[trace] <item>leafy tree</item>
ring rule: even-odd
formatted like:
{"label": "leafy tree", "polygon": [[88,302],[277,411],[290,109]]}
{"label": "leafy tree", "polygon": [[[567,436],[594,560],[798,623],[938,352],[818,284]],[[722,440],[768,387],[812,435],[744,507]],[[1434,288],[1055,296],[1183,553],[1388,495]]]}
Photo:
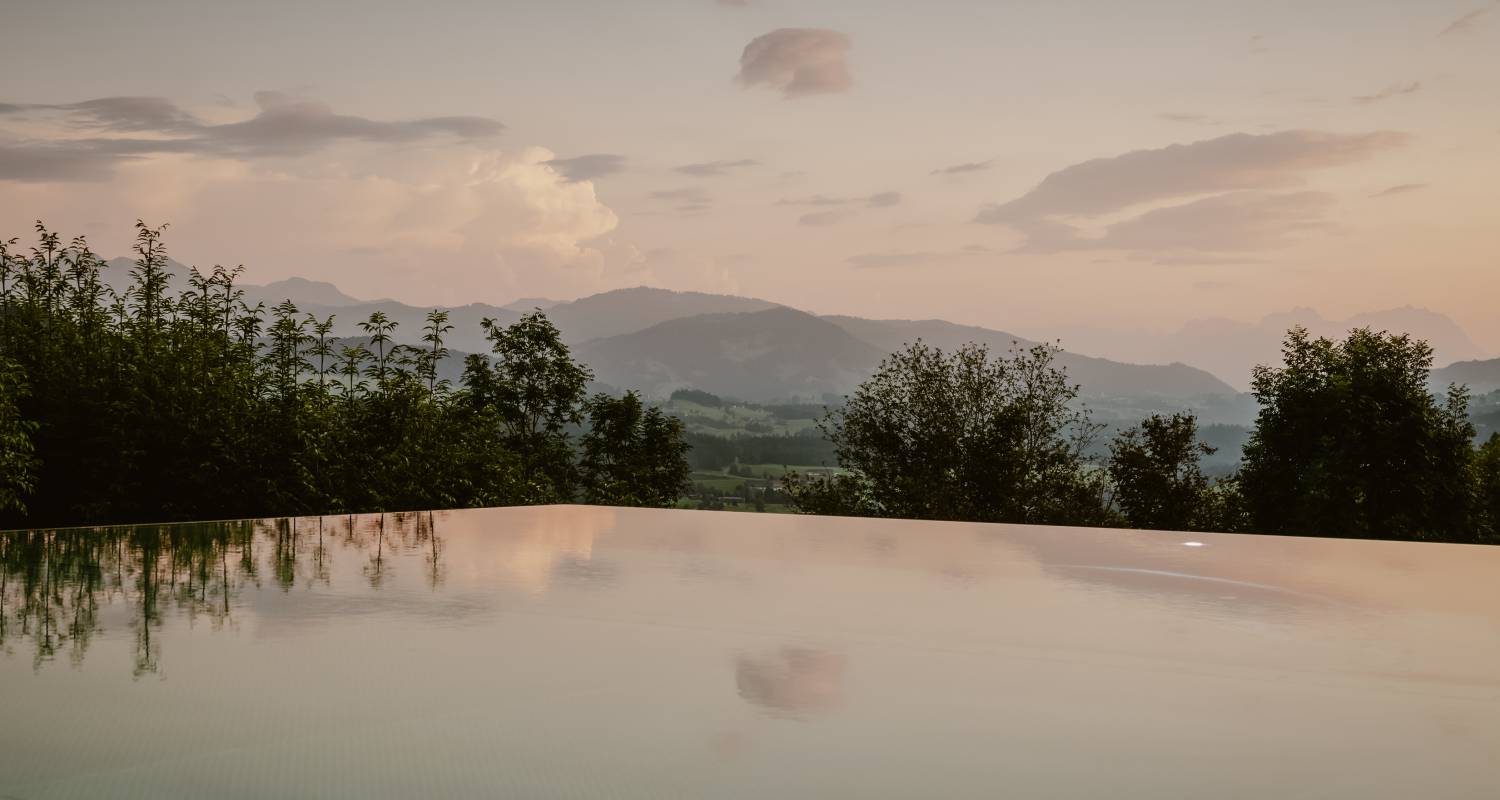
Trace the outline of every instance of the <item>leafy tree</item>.
{"label": "leafy tree", "polygon": [[26,509],[25,500],[35,489],[36,460],[31,435],[36,425],[21,418],[17,401],[28,392],[20,366],[0,356],[0,512],[9,511],[25,514]]}
{"label": "leafy tree", "polygon": [[1113,498],[1131,527],[1170,530],[1212,530],[1219,521],[1210,517],[1214,507],[1210,482],[1200,469],[1200,458],[1216,451],[1199,440],[1196,419],[1192,414],[1177,413],[1168,417],[1155,414],[1142,421],[1138,427],[1119,433],[1111,444],[1107,469],[1113,485]]}
{"label": "leafy tree", "polygon": [[885,359],[873,376],[859,387],[842,408],[829,412],[820,426],[835,448],[840,464],[858,476],[819,482],[792,481],[788,487],[799,509],[819,511],[825,502],[867,513],[908,518],[1037,523],[1090,524],[1105,520],[1102,474],[1090,469],[1084,452],[1097,431],[1085,412],[1072,406],[1078,390],[1053,363],[1058,348],[1047,345],[1012,350],[1006,356],[993,358],[986,347],[969,344],[948,355],[919,341]]}
{"label": "leafy tree", "polygon": [[[0,241],[0,527],[457,507],[576,500],[578,453],[569,437],[583,421],[586,368],[573,362],[554,327],[538,312],[509,327],[485,323],[495,354],[469,357],[463,384],[455,389],[437,375],[451,326],[442,310],[429,314],[417,348],[395,342],[395,322],[379,311],[363,322],[364,342],[332,338],[332,319],[302,315],[293,303],[247,306],[236,283],[241,268],[191,271],[181,292],[174,289],[160,230],[139,223],[129,286],[117,295],[100,276],[106,266],[80,238],[69,242],[38,223],[36,246],[22,253],[15,239]],[[669,503],[686,472],[680,424],[648,409],[631,426],[592,436],[595,452],[632,467],[614,476],[610,502]]]}
{"label": "leafy tree", "polygon": [[1500,543],[1500,432],[1492,435],[1477,451],[1474,464],[1477,507],[1479,539],[1489,543]]}
{"label": "leafy tree", "polygon": [[874,517],[891,516],[874,501],[874,494],[868,480],[859,474],[840,473],[829,475],[807,475],[793,471],[786,474],[783,479],[783,490],[787,496],[789,506],[795,511],[812,514],[859,517]]}
{"label": "leafy tree", "polygon": [[1257,530],[1276,533],[1345,537],[1468,540],[1473,539],[1471,465],[1473,429],[1467,418],[1467,390],[1451,386],[1443,400],[1435,399],[1426,389],[1433,351],[1426,343],[1406,336],[1356,328],[1341,342],[1312,337],[1301,327],[1290,330],[1283,346],[1284,367],[1258,366],[1254,372],[1253,391],[1261,406],[1255,428],[1245,448],[1241,484],[1250,523]]}
{"label": "leafy tree", "polygon": [[601,393],[587,402],[586,409],[589,425],[581,441],[580,481],[585,499],[594,504],[668,507],[679,499],[687,486],[690,471],[685,457],[687,446],[681,436],[681,422],[655,408],[645,409],[637,394],[631,391],[618,399]]}
{"label": "leafy tree", "polygon": [[539,311],[533,311],[506,328],[487,318],[481,322],[492,347],[493,362],[472,358],[467,361],[464,379],[465,387],[486,418],[499,425],[502,446],[517,454],[526,486],[523,491],[530,502],[560,502],[570,500],[578,482],[566,427],[582,423],[586,385],[593,377],[590,370],[574,362],[556,327]]}

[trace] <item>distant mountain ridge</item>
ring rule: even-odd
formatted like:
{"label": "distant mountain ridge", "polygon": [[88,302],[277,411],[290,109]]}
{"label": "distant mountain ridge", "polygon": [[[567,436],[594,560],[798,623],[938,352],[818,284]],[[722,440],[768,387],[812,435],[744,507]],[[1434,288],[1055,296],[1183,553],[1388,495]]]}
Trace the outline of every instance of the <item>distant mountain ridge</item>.
{"label": "distant mountain ridge", "polygon": [[[1036,341],[1009,332],[936,320],[877,320],[841,315],[819,316],[757,298],[637,287],[600,293],[568,302],[526,297],[502,306],[478,303],[446,308],[453,328],[446,343],[453,351],[488,352],[480,322],[487,317],[508,325],[532,308],[543,308],[580,359],[594,368],[600,382],[662,398],[677,388],[697,388],[748,401],[818,400],[851,392],[890,353],[917,339],[949,351],[971,341],[1001,352],[1013,345],[1027,348]],[[1192,409],[1209,421],[1244,423],[1253,412],[1253,402],[1232,385],[1184,356],[1165,363],[1135,363],[1065,351],[1057,358],[1092,406],[1125,420],[1147,412]],[[417,343],[430,308],[389,300],[360,300],[325,282],[291,277],[265,285],[243,284],[247,302],[273,305],[290,298],[302,312],[335,319],[334,336],[362,337],[358,324],[378,310],[397,322],[396,341]],[[1185,326],[1183,335],[1212,350],[1215,342],[1256,363],[1275,359],[1282,330],[1268,340],[1265,333],[1284,324],[1300,324],[1323,319],[1301,308],[1254,324],[1211,319]],[[1435,384],[1451,375],[1481,392],[1500,384],[1500,359],[1459,363],[1433,372]],[[1356,316],[1346,323],[1386,327],[1400,319],[1439,329],[1447,318],[1416,308]],[[129,282],[130,259],[114,259],[105,280],[120,289]],[[168,265],[174,291],[185,289],[188,267],[171,260]],[[1461,330],[1453,325],[1448,340],[1473,347]]]}
{"label": "distant mountain ridge", "polygon": [[1361,313],[1345,319],[1330,319],[1307,307],[1265,316],[1254,322],[1216,318],[1193,320],[1171,333],[1111,330],[1104,328],[1071,328],[1063,331],[1066,340],[1078,349],[1101,354],[1116,360],[1160,362],[1178,361],[1206,369],[1240,389],[1248,389],[1255,365],[1280,363],[1280,348],[1288,328],[1301,325],[1316,337],[1343,338],[1351,329],[1364,327],[1396,333],[1407,333],[1432,345],[1438,365],[1493,356],[1475,343],[1455,321],[1440,313],[1410,306]]}
{"label": "distant mountain ridge", "polygon": [[1500,391],[1500,358],[1493,359],[1461,361],[1433,370],[1430,375],[1430,383],[1437,389],[1442,389],[1451,384],[1462,384],[1468,386],[1472,394],[1477,395]]}

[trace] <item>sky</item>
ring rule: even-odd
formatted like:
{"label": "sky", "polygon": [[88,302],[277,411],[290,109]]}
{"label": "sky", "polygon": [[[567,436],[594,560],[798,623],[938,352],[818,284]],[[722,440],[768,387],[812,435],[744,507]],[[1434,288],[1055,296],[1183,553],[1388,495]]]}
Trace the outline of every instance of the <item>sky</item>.
{"label": "sky", "polygon": [[37,219],[109,257],[127,252],[135,219],[166,224],[171,255],[191,265],[243,264],[252,283],[297,275],[334,282],[351,295],[433,305],[572,297],[636,285],[754,295],[820,313],[956,320],[1043,338],[1079,326],[1163,332],[1207,316],[1251,320],[1300,305],[1334,318],[1409,304],[1447,313],[1493,354],[1500,350],[1500,3],[1495,0],[1042,1],[734,0],[483,2],[465,0],[223,3],[165,0],[10,0],[4,10],[7,44],[0,52],[0,238],[28,238]]}

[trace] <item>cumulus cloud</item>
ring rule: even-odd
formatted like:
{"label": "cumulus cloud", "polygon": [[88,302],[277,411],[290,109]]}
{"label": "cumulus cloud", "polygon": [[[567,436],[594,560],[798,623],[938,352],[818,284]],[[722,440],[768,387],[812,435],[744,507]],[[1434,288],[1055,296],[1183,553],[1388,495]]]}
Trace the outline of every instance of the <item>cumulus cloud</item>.
{"label": "cumulus cloud", "polygon": [[698,177],[706,177],[723,175],[734,169],[759,165],[759,161],[752,159],[742,159],[738,160],[722,160],[682,165],[674,168],[676,172]]}
{"label": "cumulus cloud", "polygon": [[961,163],[935,169],[929,174],[936,175],[949,175],[983,171],[990,169],[993,164],[993,159],[980,162],[971,162]]}
{"label": "cumulus cloud", "polygon": [[[275,92],[258,92],[255,96],[259,112],[239,122],[208,124],[163,97],[110,97],[65,104],[6,104],[0,107],[0,115],[34,123],[60,122],[62,134],[41,139],[6,136],[0,158],[0,180],[34,181],[106,178],[120,165],[151,155],[183,154],[236,159],[304,155],[341,142],[406,143],[442,137],[463,141],[484,140],[499,134],[505,126],[491,118],[472,116],[454,116],[385,121],[335,113],[327,104]],[[90,134],[81,138],[65,134],[82,130]]]}
{"label": "cumulus cloud", "polygon": [[1392,186],[1370,195],[1373,198],[1384,197],[1408,193],[1426,188],[1429,184],[1421,183],[1409,183]]}
{"label": "cumulus cloud", "polygon": [[321,278],[369,287],[369,291],[423,301],[456,302],[530,294],[560,294],[597,285],[597,276],[614,265],[615,246],[606,239],[618,226],[617,214],[598,200],[590,183],[563,183],[546,163],[554,154],[539,147],[504,153],[470,144],[456,147],[403,152],[398,160],[386,152],[350,154],[333,165],[294,169],[252,161],[166,155],[121,166],[114,180],[83,190],[60,183],[19,185],[0,193],[0,220],[43,218],[62,229],[90,233],[104,252],[121,252],[125,241],[109,242],[109,226],[128,208],[121,230],[135,217],[172,223],[171,245],[181,258],[228,259],[248,265],[256,276],[314,268]]}
{"label": "cumulus cloud", "polygon": [[1394,97],[1418,92],[1421,88],[1420,82],[1413,81],[1408,83],[1390,85],[1373,94],[1357,96],[1353,98],[1353,102],[1362,105],[1367,105],[1379,102]]}
{"label": "cumulus cloud", "polygon": [[1492,3],[1491,5],[1468,12],[1454,20],[1440,32],[1440,36],[1447,36],[1463,34],[1471,32],[1477,28],[1481,20],[1496,8],[1500,3]]}
{"label": "cumulus cloud", "polygon": [[[1397,133],[1337,134],[1309,131],[1290,131],[1264,135],[1240,134],[1082,162],[1052,173],[1028,193],[1007,203],[985,206],[976,217],[977,222],[1008,225],[1026,237],[1019,250],[1044,253],[1090,249],[1232,251],[1257,250],[1284,245],[1299,233],[1328,227],[1323,218],[1333,202],[1331,196],[1316,192],[1273,192],[1302,184],[1309,171],[1361,161],[1405,142],[1407,137]],[[1089,234],[1080,225],[1091,219],[1120,214],[1145,205],[1159,206],[1109,225],[1102,233]]]}
{"label": "cumulus cloud", "polygon": [[589,180],[620,172],[625,169],[627,160],[624,155],[599,153],[560,159],[554,158],[542,163],[552,168],[568,182],[575,182]]}
{"label": "cumulus cloud", "polygon": [[779,91],[787,98],[845,91],[853,85],[847,61],[850,41],[846,35],[833,30],[802,28],[781,28],[758,37],[747,44],[742,53],[737,81],[745,88],[762,86]]}

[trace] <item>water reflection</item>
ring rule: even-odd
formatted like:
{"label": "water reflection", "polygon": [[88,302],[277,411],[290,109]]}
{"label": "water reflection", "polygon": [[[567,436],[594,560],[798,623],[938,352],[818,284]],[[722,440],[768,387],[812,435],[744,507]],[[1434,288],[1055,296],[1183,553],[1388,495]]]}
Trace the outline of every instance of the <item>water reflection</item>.
{"label": "water reflection", "polygon": [[845,660],[842,655],[824,650],[797,646],[787,646],[767,653],[739,655],[735,661],[735,675],[738,692],[746,700],[776,715],[803,717],[836,709],[841,703],[843,681],[845,673]]}
{"label": "water reflection", "polygon": [[72,665],[80,665],[95,637],[122,618],[134,637],[133,673],[137,676],[160,671],[162,653],[156,634],[169,612],[193,625],[205,620],[214,630],[233,625],[242,590],[261,588],[266,577],[285,593],[299,586],[330,585],[335,549],[366,554],[363,572],[371,587],[378,589],[394,569],[393,553],[423,554],[425,584],[436,589],[444,580],[443,544],[431,512],[356,517],[255,520],[170,525],[0,532],[0,652],[10,656],[29,646],[36,669],[64,654]]}

